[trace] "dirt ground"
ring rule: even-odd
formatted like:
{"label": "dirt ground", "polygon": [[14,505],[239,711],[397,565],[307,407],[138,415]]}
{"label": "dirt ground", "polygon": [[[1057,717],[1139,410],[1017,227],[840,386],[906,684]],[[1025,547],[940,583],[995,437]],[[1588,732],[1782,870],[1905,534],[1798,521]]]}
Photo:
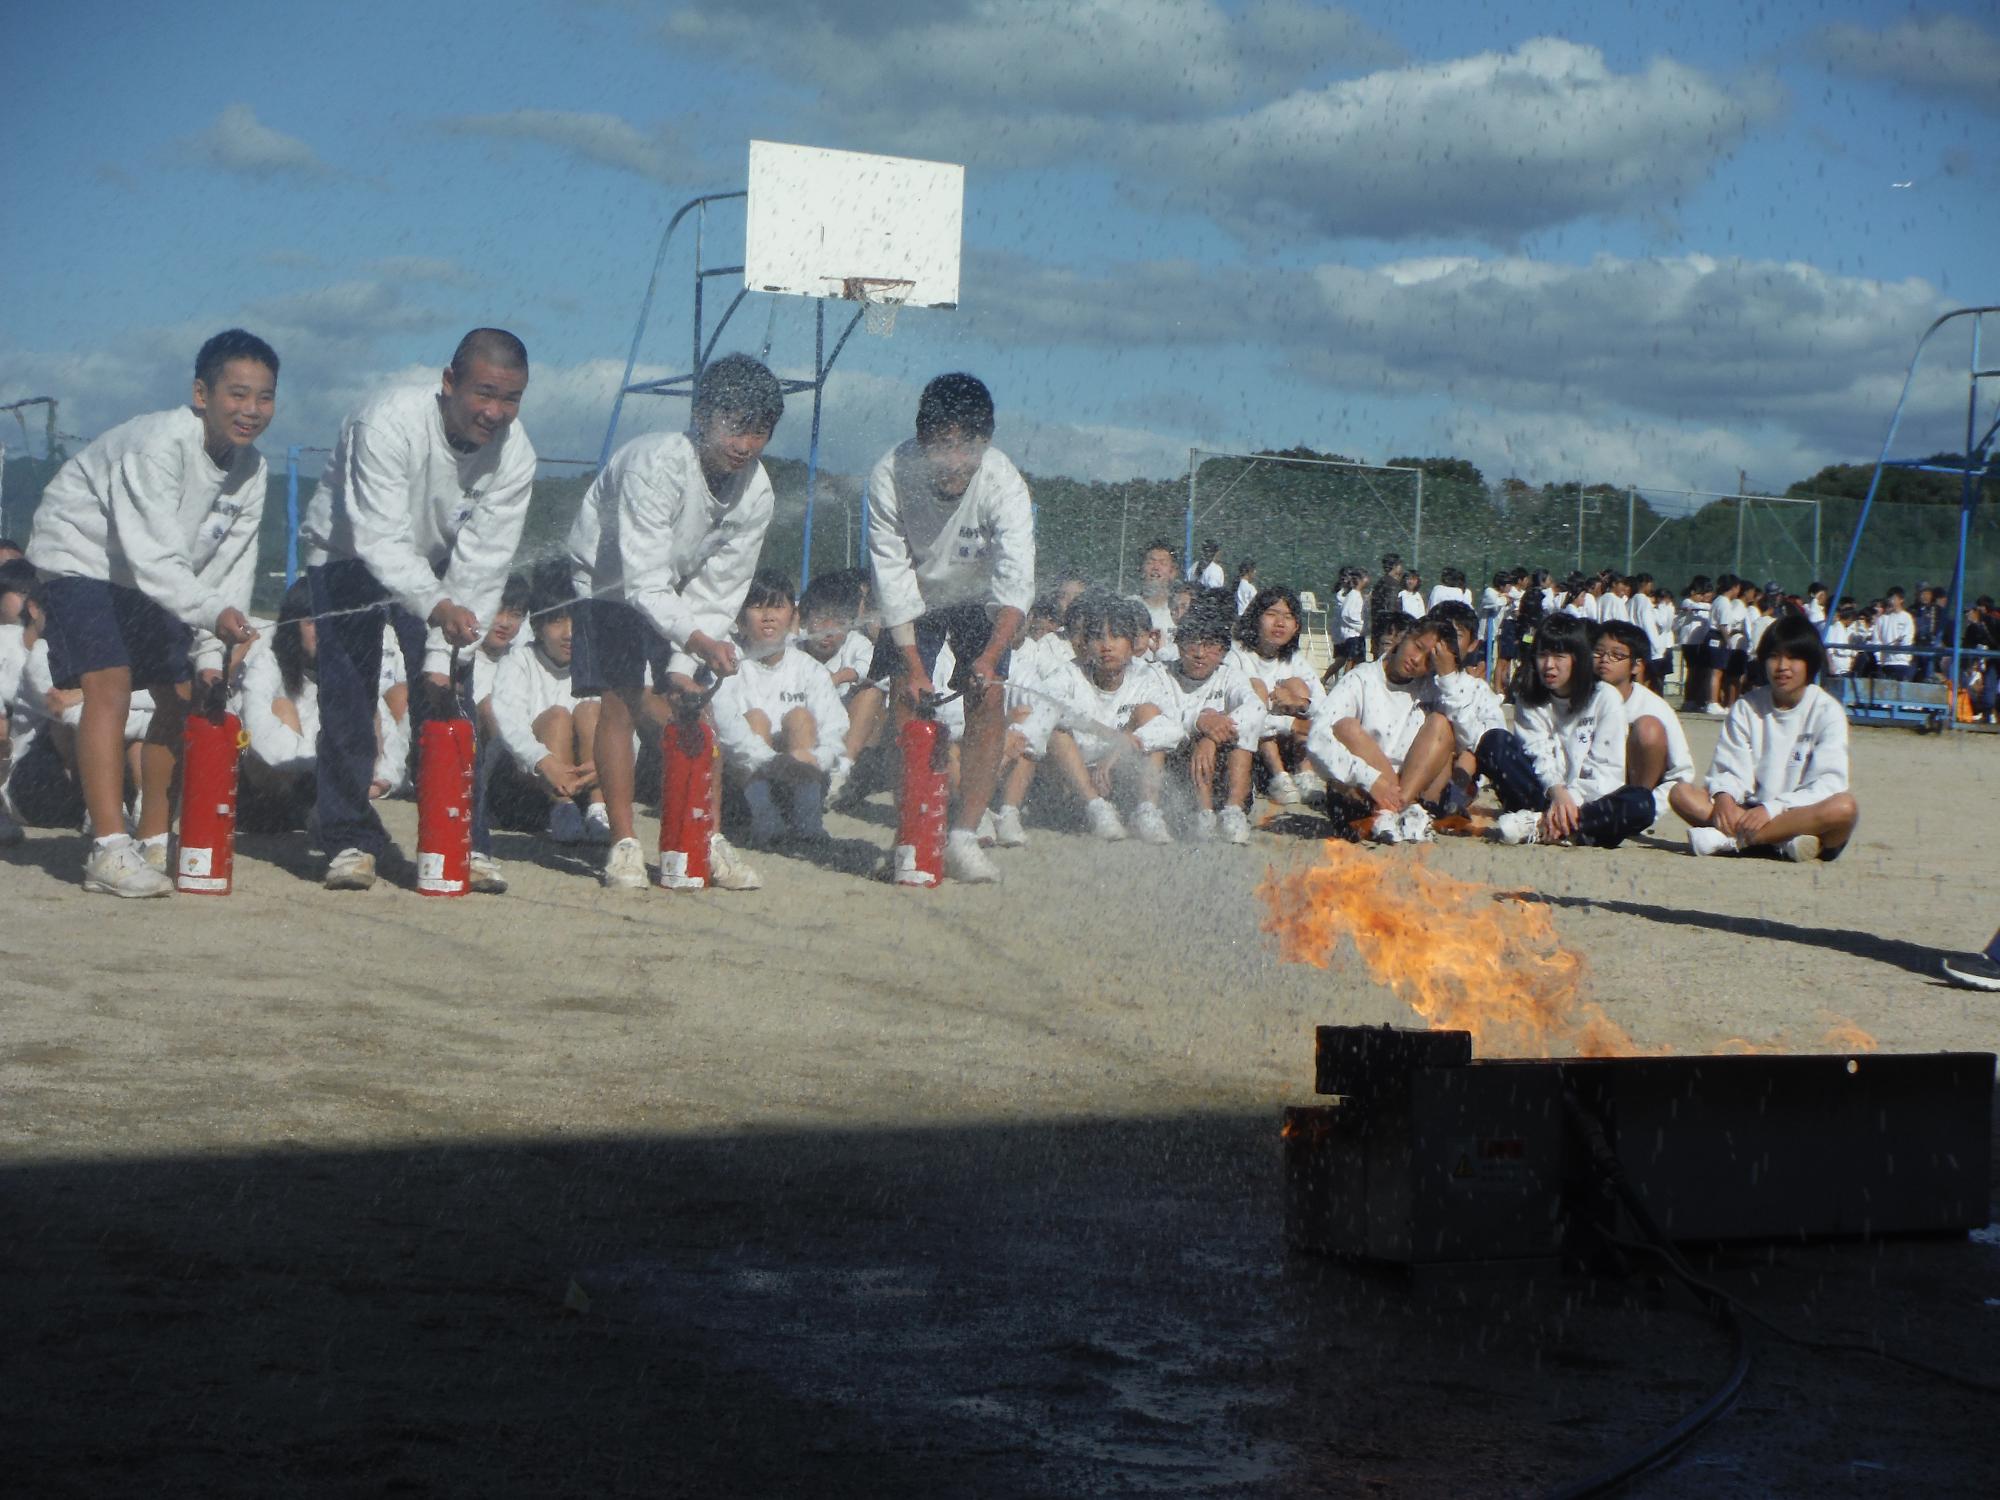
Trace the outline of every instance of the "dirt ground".
{"label": "dirt ground", "polygon": [[[1252,889],[1267,867],[1316,858],[1313,843],[1261,835],[1250,849],[1097,845],[1049,830],[1004,859],[1004,886],[901,892],[867,879],[893,816],[878,796],[814,857],[761,854],[762,893],[610,896],[578,858],[502,835],[514,892],[460,901],[322,892],[303,840],[244,839],[232,898],[116,904],[77,891],[78,838],[41,830],[0,864],[0,1367],[8,1490],[22,1495],[1502,1495],[1551,1488],[1665,1426],[1722,1379],[1728,1342],[1686,1299],[1647,1280],[1582,1275],[1430,1285],[1290,1254],[1282,1244],[1277,1109],[1311,1098],[1314,1025],[1414,1021],[1348,954],[1327,973],[1277,963]],[[1809,1050],[1836,1019],[1863,1026],[1889,1051],[1993,1048],[2000,1002],[1943,986],[1933,950],[1980,944],[2000,919],[1990,872],[2000,742],[1859,730],[1853,752],[1863,825],[1842,862],[1813,867],[1687,857],[1676,827],[1614,853],[1439,842],[1436,868],[1549,897],[1558,931],[1589,963],[1589,992],[1644,1045],[1703,1052],[1730,1035]],[[1760,1336],[1745,1399],[1636,1495],[1987,1495],[2000,1452],[2000,1401],[1867,1358],[1817,1356]],[[1991,1380],[2000,1377],[2000,1235],[1946,1241],[1742,1248],[1704,1263],[1732,1290],[1815,1336],[1877,1340]],[[412,809],[387,812],[408,848]]]}

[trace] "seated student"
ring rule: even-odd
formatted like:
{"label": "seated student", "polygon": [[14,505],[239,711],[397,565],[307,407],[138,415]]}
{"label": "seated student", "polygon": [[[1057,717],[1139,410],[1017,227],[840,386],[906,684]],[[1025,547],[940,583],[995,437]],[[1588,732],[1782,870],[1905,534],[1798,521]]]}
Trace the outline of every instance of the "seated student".
{"label": "seated student", "polygon": [[[760,846],[771,844],[787,827],[799,840],[824,841],[823,807],[828,778],[841,760],[849,718],[828,673],[815,658],[787,648],[797,618],[789,576],[762,568],[752,578],[738,618],[738,672],[725,680],[713,699],[714,722],[726,774],[743,795],[751,816],[750,843]],[[776,792],[783,788],[788,806],[781,810]]]}
{"label": "seated student", "polygon": [[505,758],[493,767],[487,792],[497,821],[545,826],[549,839],[558,844],[611,843],[610,826],[593,761],[601,700],[575,694],[572,672],[575,589],[563,559],[536,568],[526,613],[532,632],[530,641],[506,652],[494,672],[489,714]]}
{"label": "seated student", "polygon": [[61,720],[66,711],[74,713],[83,701],[81,691],[55,689],[51,679],[40,581],[16,576],[9,591],[20,595],[21,613],[18,671],[11,662],[0,662],[0,687],[6,688],[7,747],[9,751],[3,800],[10,816],[32,825],[75,827],[85,814],[75,780],[74,728]]}
{"label": "seated student", "polygon": [[840,760],[831,774],[826,799],[837,803],[861,754],[874,742],[887,707],[886,689],[866,678],[877,645],[859,626],[862,598],[860,578],[852,569],[815,576],[799,600],[800,632],[795,643],[800,652],[823,665],[850,719]]}
{"label": "seated student", "polygon": [[1657,815],[1652,791],[1626,784],[1627,725],[1624,703],[1615,689],[1595,677],[1591,661],[1594,626],[1560,612],[1543,620],[1538,628],[1532,666],[1517,683],[1516,731],[1492,730],[1483,737],[1477,750],[1480,769],[1491,781],[1505,811],[1498,822],[1498,837],[1511,844],[1570,842],[1611,847],[1650,826]]}
{"label": "seated student", "polygon": [[1600,626],[1591,657],[1597,678],[1617,690],[1624,704],[1627,729],[1625,783],[1653,791],[1656,816],[1665,815],[1673,787],[1694,781],[1692,755],[1678,716],[1644,681],[1650,645],[1645,631],[1635,624],[1614,621]]}
{"label": "seated student", "polygon": [[513,573],[507,579],[491,624],[471,654],[471,697],[483,737],[492,734],[491,714],[486,710],[496,670],[514,647],[530,608],[531,582],[525,574]]}
{"label": "seated student", "polygon": [[1066,606],[1057,592],[1039,595],[1032,604],[1013,650],[1005,698],[1007,728],[1003,750],[997,813],[979,825],[980,840],[1010,848],[1024,847],[1028,841],[1021,815],[1046,749],[1047,711],[1043,709],[1048,681],[1069,669],[1077,652],[1065,629],[1064,615],[1075,608],[1074,598]]}
{"label": "seated student", "polygon": [[[1473,752],[1486,734],[1505,725],[1500,705],[1482,681],[1459,669],[1468,637],[1451,618],[1434,615],[1407,624],[1377,660],[1346,674],[1315,710],[1308,749],[1331,787],[1373,810],[1368,835],[1379,843],[1429,842],[1434,815],[1424,802],[1442,803],[1451,780],[1455,748]],[[1330,794],[1329,814],[1337,821],[1359,809],[1338,807]]]}
{"label": "seated student", "polygon": [[1816,629],[1801,616],[1787,616],[1772,624],[1759,646],[1769,685],[1746,693],[1728,713],[1704,786],[1677,786],[1670,797],[1673,808],[1690,826],[1690,848],[1697,856],[1768,847],[1795,861],[1836,859],[1851,837],[1859,812],[1848,785],[1847,718],[1839,703],[1816,684],[1825,667],[1825,649]]}
{"label": "seated student", "polygon": [[[219,681],[226,650],[255,636],[247,620],[267,470],[254,445],[272,418],[279,360],[267,343],[237,328],[209,338],[196,357],[191,404],[138,417],[113,428],[66,462],[41,495],[28,552],[43,576],[50,669],[58,688],[81,688],[83,699],[76,748],[80,780],[95,835],[84,862],[84,889],[126,898],[171,895],[166,854],[191,676]],[[123,828],[123,737],[135,689],[157,689],[142,761],[142,812],[136,844]]]}
{"label": "seated student", "polygon": [[38,583],[32,566],[16,555],[0,562],[0,847],[13,847],[25,840],[25,833],[15,816],[5,794],[16,748],[12,732],[13,708],[34,642],[27,619],[30,597]]}
{"label": "seated student", "polygon": [[[1232,758],[1228,752],[1237,745],[1246,723],[1265,716],[1264,704],[1229,656],[1235,623],[1229,600],[1210,594],[1189,608],[1179,624],[1180,657],[1161,674],[1182,739],[1168,755],[1168,769],[1185,775],[1195,806],[1195,838],[1207,842],[1219,834],[1233,844],[1247,844],[1250,830],[1244,809],[1251,793],[1249,757]],[[1222,778],[1223,806],[1217,813],[1218,775]]]}
{"label": "seated student", "polygon": [[1137,784],[1133,825],[1142,841],[1163,845],[1173,840],[1159,805],[1167,752],[1181,743],[1181,727],[1160,672],[1137,659],[1138,648],[1151,629],[1142,603],[1093,592],[1075,605],[1081,648],[1075,665],[1047,687],[1060,704],[1048,737],[1048,757],[1083,803],[1090,831],[1105,841],[1127,838],[1126,826],[1110,799],[1114,778],[1127,774]]}
{"label": "seated student", "polygon": [[1304,765],[1308,722],[1323,699],[1323,688],[1299,650],[1301,610],[1296,593],[1282,584],[1260,590],[1239,617],[1232,658],[1267,709],[1263,724],[1248,727],[1231,757],[1256,755],[1268,772],[1267,796],[1279,806],[1299,806],[1312,784],[1301,787],[1291,770]]}
{"label": "seated student", "polygon": [[238,711],[249,742],[239,772],[239,826],[249,832],[283,832],[306,827],[316,801],[316,750],[320,716],[317,671],[317,634],[309,580],[301,577],[286,591],[275,626],[252,645],[245,658]]}

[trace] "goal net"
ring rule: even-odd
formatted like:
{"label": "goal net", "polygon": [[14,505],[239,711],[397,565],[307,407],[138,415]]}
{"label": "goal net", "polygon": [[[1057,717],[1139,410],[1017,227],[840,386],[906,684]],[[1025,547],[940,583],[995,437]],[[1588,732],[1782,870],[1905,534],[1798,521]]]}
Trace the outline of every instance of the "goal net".
{"label": "goal net", "polygon": [[1323,606],[1332,599],[1339,568],[1353,563],[1375,571],[1382,553],[1397,552],[1409,564],[1424,558],[1421,470],[1381,466],[1287,453],[1229,453],[1195,450],[1191,454],[1181,541],[1199,549],[1211,538],[1221,546],[1219,560],[1232,583],[1240,560],[1255,559],[1260,584],[1282,583],[1316,593]]}
{"label": "goal net", "polygon": [[1647,572],[1676,589],[1696,574],[1732,573],[1760,584],[1776,580],[1785,591],[1802,593],[1810,582],[1821,579],[1821,503],[1816,499],[1635,487],[1633,491],[1630,570]]}

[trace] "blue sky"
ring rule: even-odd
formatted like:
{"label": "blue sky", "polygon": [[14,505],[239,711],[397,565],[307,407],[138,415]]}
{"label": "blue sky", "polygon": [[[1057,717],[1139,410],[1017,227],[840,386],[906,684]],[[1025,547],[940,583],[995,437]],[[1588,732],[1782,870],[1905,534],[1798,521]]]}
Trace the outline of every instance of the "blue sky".
{"label": "blue sky", "polygon": [[[890,342],[855,337],[829,390],[827,461],[856,470],[907,430],[915,389],[940,368],[979,370],[1002,401],[1002,443],[1030,469],[1105,478],[1184,471],[1187,448],[1310,445],[1365,457],[1454,451],[1498,475],[1690,486],[1782,485],[1825,462],[1873,457],[1914,339],[1940,309],[2000,299],[1993,130],[2000,117],[2000,9],[1993,5],[1314,5],[1301,0],[880,0],[860,6],[745,0],[709,10],[669,3],[501,0],[473,9],[361,3],[192,10],[80,2],[11,18],[0,396],[57,395],[69,430],[87,433],[180,398],[199,338],[235,322],[267,334],[287,360],[273,442],[327,443],[342,412],[375,386],[435,369],[466,325],[500,322],[528,338],[536,367],[524,419],[543,454],[594,453],[658,231],[687,196],[740,186],[750,137],[964,161],[968,192],[962,311],[906,313]],[[685,367],[686,296],[675,277],[643,356],[655,373]],[[1963,377],[1928,384],[1911,442],[1954,444]],[[773,363],[795,369],[810,357],[810,304],[786,300],[776,311]],[[751,303],[727,345],[759,344],[770,310]],[[649,400],[626,429],[679,422],[681,407]],[[774,448],[801,454],[807,426],[801,401]]]}

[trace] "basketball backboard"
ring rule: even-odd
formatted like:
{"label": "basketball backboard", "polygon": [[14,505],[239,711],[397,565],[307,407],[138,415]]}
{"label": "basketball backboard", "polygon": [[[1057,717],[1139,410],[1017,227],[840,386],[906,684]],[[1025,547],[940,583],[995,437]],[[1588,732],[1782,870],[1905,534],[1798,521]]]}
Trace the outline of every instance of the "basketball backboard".
{"label": "basketball backboard", "polygon": [[750,144],[744,263],[745,290],[814,297],[842,297],[845,284],[856,277],[913,281],[905,306],[952,308],[958,305],[964,181],[961,165],[752,140]]}

